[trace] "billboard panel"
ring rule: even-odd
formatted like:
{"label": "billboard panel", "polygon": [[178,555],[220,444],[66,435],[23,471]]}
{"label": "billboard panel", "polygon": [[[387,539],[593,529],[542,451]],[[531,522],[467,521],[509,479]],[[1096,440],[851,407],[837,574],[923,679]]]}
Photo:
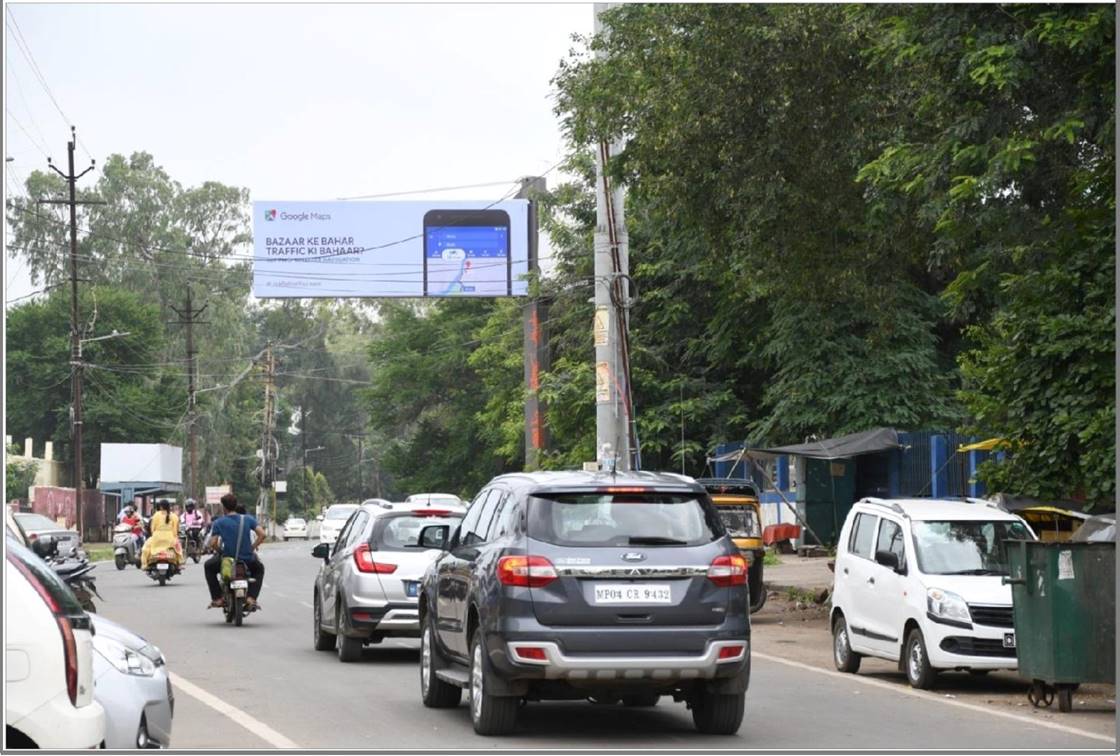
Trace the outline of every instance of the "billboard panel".
{"label": "billboard panel", "polygon": [[304,202],[262,201],[253,203],[254,250],[253,293],[258,298],[303,297],[396,297],[525,296],[528,288],[529,202],[525,199],[496,202],[470,201],[374,202]]}
{"label": "billboard panel", "polygon": [[182,484],[182,448],[163,444],[101,443],[100,480],[107,482],[154,482]]}

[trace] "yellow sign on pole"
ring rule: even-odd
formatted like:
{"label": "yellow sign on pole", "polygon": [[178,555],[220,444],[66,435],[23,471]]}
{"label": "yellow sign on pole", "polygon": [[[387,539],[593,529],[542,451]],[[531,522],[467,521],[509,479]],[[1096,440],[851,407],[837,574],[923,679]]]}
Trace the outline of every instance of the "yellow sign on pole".
{"label": "yellow sign on pole", "polygon": [[611,400],[611,377],[609,363],[605,361],[596,363],[596,403],[609,403]]}
{"label": "yellow sign on pole", "polygon": [[595,347],[609,345],[609,332],[610,328],[609,311],[606,307],[600,307],[595,310],[593,325],[594,341]]}

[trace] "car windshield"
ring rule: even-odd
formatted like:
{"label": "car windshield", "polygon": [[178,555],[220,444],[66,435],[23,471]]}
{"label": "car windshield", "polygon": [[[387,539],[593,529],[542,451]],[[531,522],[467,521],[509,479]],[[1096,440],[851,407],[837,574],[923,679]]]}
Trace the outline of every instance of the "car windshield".
{"label": "car windshield", "polygon": [[293,519],[295,518],[287,520],[287,525],[293,527],[300,527],[305,525],[305,521],[301,519]]}
{"label": "car windshield", "polygon": [[331,505],[325,514],[325,519],[330,520],[346,520],[358,507],[354,505]]}
{"label": "car windshield", "polygon": [[713,508],[691,495],[649,492],[632,494],[562,494],[545,498],[533,497],[530,503],[528,533],[531,538],[558,545],[573,546],[676,545],[697,545],[714,541],[725,534],[725,530]]}
{"label": "car windshield", "polygon": [[405,516],[384,518],[384,524],[375,529],[370,543],[377,551],[403,551],[419,549],[419,536],[424,527],[436,525],[449,525],[451,531],[457,526],[462,518],[459,514],[447,516]]}
{"label": "car windshield", "polygon": [[35,531],[65,529],[54,521],[43,515],[33,513],[15,514],[15,516],[20,526],[26,531]]}
{"label": "car windshield", "polygon": [[754,508],[748,505],[740,504],[738,505],[717,505],[717,511],[726,528],[731,536],[745,538],[760,537],[761,533],[759,522]]}
{"label": "car windshield", "polygon": [[1026,526],[1019,521],[1003,520],[996,521],[964,520],[960,521],[913,521],[912,530],[918,565],[922,573],[946,575],[1008,575],[1006,541],[1012,539],[1035,540]]}

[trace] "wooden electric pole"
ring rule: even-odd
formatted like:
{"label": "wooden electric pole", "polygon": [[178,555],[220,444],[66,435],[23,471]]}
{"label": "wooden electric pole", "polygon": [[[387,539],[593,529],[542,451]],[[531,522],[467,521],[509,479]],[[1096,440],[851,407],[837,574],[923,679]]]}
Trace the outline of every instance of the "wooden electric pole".
{"label": "wooden electric pole", "polygon": [[68,144],[68,173],[62,173],[48,156],[48,165],[68,182],[69,199],[39,200],[39,204],[68,205],[70,217],[70,254],[69,259],[71,291],[70,316],[71,336],[71,365],[73,470],[74,486],[76,495],[75,502],[76,527],[80,538],[84,538],[82,455],[82,384],[81,339],[78,321],[78,257],[76,205],[107,204],[101,201],[77,201],[76,196],[76,181],[95,168],[94,160],[82,173],[75,175],[74,155],[76,144],[76,128],[71,126],[72,137]]}
{"label": "wooden electric pole", "polygon": [[179,316],[179,321],[171,321],[185,327],[185,332],[188,378],[188,436],[189,470],[188,497],[198,499],[197,419],[196,401],[197,377],[197,366],[193,338],[193,325],[205,325],[209,323],[196,319],[207,309],[208,303],[196,310],[192,307],[192,293],[189,283],[186,292],[185,306],[183,311],[171,306],[172,310]]}

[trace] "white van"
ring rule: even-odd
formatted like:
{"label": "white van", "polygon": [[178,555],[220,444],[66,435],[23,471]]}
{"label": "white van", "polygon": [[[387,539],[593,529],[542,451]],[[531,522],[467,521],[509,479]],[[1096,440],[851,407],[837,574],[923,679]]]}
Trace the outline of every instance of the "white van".
{"label": "white van", "polygon": [[864,655],[897,661],[914,688],[930,688],[939,670],[968,670],[978,674],[995,669],[1017,669],[1011,587],[1001,583],[1008,570],[1006,540],[1036,538],[1025,521],[984,500],[890,499],[865,498],[853,506],[840,533],[836,561],[831,613],[834,659],[838,670],[855,673]]}

